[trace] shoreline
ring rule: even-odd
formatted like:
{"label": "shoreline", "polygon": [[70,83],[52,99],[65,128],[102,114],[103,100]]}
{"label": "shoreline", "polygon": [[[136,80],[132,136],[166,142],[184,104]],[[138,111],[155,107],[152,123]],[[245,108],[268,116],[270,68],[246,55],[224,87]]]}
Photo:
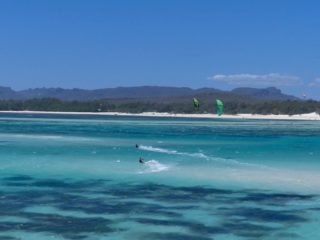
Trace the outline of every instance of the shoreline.
{"label": "shoreline", "polygon": [[233,115],[225,114],[221,116],[217,116],[217,114],[202,114],[198,113],[192,114],[188,114],[176,113],[178,114],[170,113],[149,112],[139,113],[133,113],[111,112],[63,112],[41,111],[0,111],[0,114],[7,114],[5,113],[12,114],[37,114],[41,115],[41,114],[64,115],[81,115],[104,116],[124,116],[159,117],[185,118],[199,118],[204,119],[202,118],[217,119],[251,119],[274,120],[320,120],[320,115],[314,112],[310,113],[294,115],[276,115],[268,114],[270,115],[254,114],[239,114]]}

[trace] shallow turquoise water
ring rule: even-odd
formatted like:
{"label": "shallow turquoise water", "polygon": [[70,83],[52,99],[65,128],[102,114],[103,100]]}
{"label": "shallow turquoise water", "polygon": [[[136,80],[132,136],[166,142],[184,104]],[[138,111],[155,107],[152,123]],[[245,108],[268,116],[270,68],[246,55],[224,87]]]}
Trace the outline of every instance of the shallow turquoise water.
{"label": "shallow turquoise water", "polygon": [[[116,117],[25,115],[1,114],[0,119],[0,239],[169,239],[178,240],[200,239],[319,239],[320,184],[320,123],[308,121],[216,120]],[[138,164],[139,157],[144,157],[146,164]],[[139,149],[134,148],[139,143]]]}

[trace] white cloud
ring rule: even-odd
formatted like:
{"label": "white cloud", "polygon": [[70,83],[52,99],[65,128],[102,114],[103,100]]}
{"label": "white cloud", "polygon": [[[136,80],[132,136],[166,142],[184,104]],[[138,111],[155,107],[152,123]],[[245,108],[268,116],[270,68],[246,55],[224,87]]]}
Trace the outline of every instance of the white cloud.
{"label": "white cloud", "polygon": [[311,82],[307,85],[310,87],[320,87],[320,78],[315,78],[317,79],[313,79],[315,80]]}
{"label": "white cloud", "polygon": [[302,80],[297,76],[287,75],[282,75],[278,73],[271,73],[267,74],[260,75],[254,74],[236,74],[226,75],[220,74],[209,77],[210,80],[216,81],[223,82],[233,85],[240,85],[253,86],[251,85],[260,86],[294,86],[303,84]]}

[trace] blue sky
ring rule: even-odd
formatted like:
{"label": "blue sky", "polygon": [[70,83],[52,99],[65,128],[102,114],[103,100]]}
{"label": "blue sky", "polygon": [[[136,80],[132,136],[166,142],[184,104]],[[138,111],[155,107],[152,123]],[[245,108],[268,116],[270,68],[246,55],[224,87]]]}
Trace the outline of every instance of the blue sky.
{"label": "blue sky", "polygon": [[280,88],[285,92],[320,99],[320,19],[319,15],[320,1],[263,0],[259,1],[250,0],[201,0],[197,1],[181,0],[135,1],[127,0],[89,0],[85,1],[77,0],[29,0],[1,0],[0,5],[0,85],[20,89],[39,87],[85,88],[90,89],[121,86],[156,85],[197,87],[213,87],[223,89],[230,89],[243,86],[260,87],[275,86]]}

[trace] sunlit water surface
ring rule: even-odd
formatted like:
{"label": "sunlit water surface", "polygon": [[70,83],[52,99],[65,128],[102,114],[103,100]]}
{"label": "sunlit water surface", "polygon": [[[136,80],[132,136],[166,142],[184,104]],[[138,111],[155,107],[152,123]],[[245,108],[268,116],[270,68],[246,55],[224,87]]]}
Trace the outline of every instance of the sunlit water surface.
{"label": "sunlit water surface", "polygon": [[[133,239],[173,240],[246,239],[320,239],[320,123],[315,121],[225,120],[115,117],[27,115],[1,114],[0,119],[0,239]],[[146,164],[138,164],[139,157],[144,158]]]}

